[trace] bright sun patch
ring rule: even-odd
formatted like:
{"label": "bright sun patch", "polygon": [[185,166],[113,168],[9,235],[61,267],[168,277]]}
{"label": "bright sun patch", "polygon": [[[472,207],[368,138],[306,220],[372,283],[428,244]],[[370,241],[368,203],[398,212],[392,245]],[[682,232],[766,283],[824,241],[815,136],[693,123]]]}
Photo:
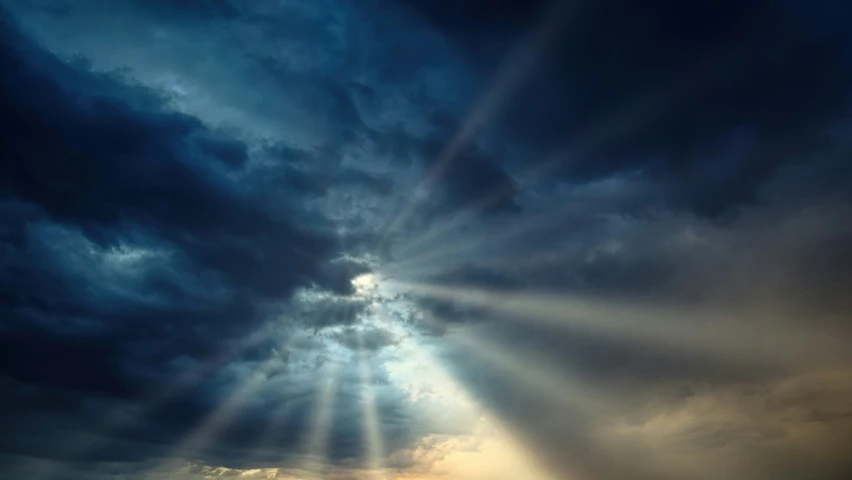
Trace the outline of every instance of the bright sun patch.
{"label": "bright sun patch", "polygon": [[362,296],[366,296],[375,291],[378,285],[377,282],[377,278],[375,274],[362,274],[351,280],[353,286],[357,295]]}

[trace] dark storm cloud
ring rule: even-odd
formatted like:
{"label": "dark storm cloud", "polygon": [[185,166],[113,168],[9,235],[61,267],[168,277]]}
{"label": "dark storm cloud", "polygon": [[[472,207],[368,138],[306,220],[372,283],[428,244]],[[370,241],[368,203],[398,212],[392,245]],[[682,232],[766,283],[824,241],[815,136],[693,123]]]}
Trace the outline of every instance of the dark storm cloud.
{"label": "dark storm cloud", "polygon": [[261,57],[255,59],[259,67],[276,83],[282,88],[287,89],[297,86],[301,94],[298,100],[305,108],[315,112],[317,116],[311,120],[320,124],[317,126],[327,132],[331,145],[336,146],[357,140],[365,128],[364,121],[350,91],[338,79],[326,78],[315,72],[308,74],[296,72],[288,65],[267,57]]}
{"label": "dark storm cloud", "polygon": [[442,150],[453,134],[448,134],[426,141],[423,153],[428,176],[433,171],[438,172],[437,185],[443,189],[449,200],[444,208],[453,212],[474,205],[497,192],[502,192],[499,201],[489,203],[484,209],[480,209],[484,214],[517,211],[519,208],[515,201],[514,197],[518,190],[514,181],[500,165],[475,145],[468,146],[460,152],[446,165],[438,165],[435,161],[441,159]]}
{"label": "dark storm cloud", "polygon": [[297,312],[294,317],[297,322],[303,323],[307,328],[319,329],[330,326],[345,326],[354,324],[366,311],[369,305],[366,301],[354,299],[337,297],[333,298],[325,298],[321,297],[315,300],[306,300],[298,303]]}
{"label": "dark storm cloud", "polygon": [[334,335],[334,338],[343,345],[353,350],[360,350],[375,351],[397,343],[398,339],[393,333],[381,328],[375,328],[360,333],[350,329],[344,330]]}
{"label": "dark storm cloud", "polygon": [[340,189],[351,188],[381,197],[389,196],[394,190],[394,182],[389,176],[378,174],[352,167],[345,167],[338,165],[339,162],[328,157],[340,157],[338,152],[308,151],[278,145],[268,149],[267,153],[274,161],[270,168],[259,169],[251,174],[256,177],[254,181],[266,191],[273,195],[281,195],[280,186],[287,185],[284,195],[315,197],[326,195],[330,189]]}
{"label": "dark storm cloud", "polygon": [[240,15],[241,10],[229,0],[182,0],[176,1],[162,0],[144,1],[133,1],[142,8],[150,9],[162,15],[167,18],[181,18],[181,16],[198,17],[208,17],[213,18],[217,17],[232,18]]}
{"label": "dark storm cloud", "polygon": [[[795,11],[769,2],[587,1],[565,11],[564,29],[500,112],[446,162],[441,157],[509,50],[547,14],[547,1],[458,2],[238,2],[200,1],[74,2],[22,21],[58,55],[93,57],[66,64],[19,34],[3,11],[0,71],[3,158],[0,191],[0,453],[63,459],[68,478],[134,478],[165,457],[197,459],[190,472],[159,465],[156,472],[170,479],[238,473],[215,469],[294,465],[284,455],[300,453],[331,364],[340,361],[329,449],[331,465],[354,465],[364,457],[362,350],[371,376],[386,455],[402,458],[427,435],[447,433],[439,420],[424,418],[429,398],[412,399],[401,384],[431,376],[424,370],[407,371],[405,341],[417,341],[558,472],[598,479],[767,478],[843,475],[848,434],[848,378],[834,345],[849,337],[850,236],[848,131],[834,121],[844,113],[849,74],[825,40],[843,37],[836,26],[824,36],[815,16],[798,23]],[[170,380],[212,358],[198,381],[109,431],[92,432],[115,407],[127,408],[157,395]],[[260,386],[195,451],[174,450],[251,378],[261,378]],[[394,280],[435,284],[449,292],[488,291],[490,304],[418,294],[383,293]],[[544,293],[557,300],[565,325],[537,321],[532,301],[527,312],[503,309],[511,300]],[[561,152],[560,167],[531,187],[525,175],[543,153]],[[707,329],[701,309],[737,314],[737,321]],[[608,313],[585,323],[570,301],[580,298]],[[99,441],[82,453],[68,449],[87,431]],[[757,475],[715,474],[738,460]],[[382,230],[409,203],[413,207],[395,233]],[[351,279],[372,272],[377,283],[357,292]],[[372,324],[374,307],[387,310],[388,327]],[[753,317],[767,322],[759,335],[744,327]],[[440,232],[464,208],[473,215]],[[417,238],[423,226],[439,231],[434,237]],[[795,342],[783,343],[788,328],[800,335]],[[640,316],[650,304],[664,314]],[[696,459],[697,472],[677,471]],[[644,323],[669,327],[643,333]],[[741,450],[745,459],[719,455]],[[388,4],[420,14],[408,17]]]}
{"label": "dark storm cloud", "polygon": [[[569,181],[581,183],[604,178],[620,172],[640,172],[667,193],[669,205],[689,208],[702,215],[718,216],[739,205],[756,201],[755,192],[782,166],[821,147],[826,128],[848,111],[850,69],[841,59],[836,44],[823,41],[816,23],[805,26],[795,20],[797,13],[769,0],[707,2],[700,4],[663,0],[649,2],[611,1],[583,2],[568,11],[565,27],[549,48],[540,66],[510,104],[504,119],[506,127],[494,127],[525,142],[537,154],[561,151],[564,158],[561,172]],[[408,2],[466,45],[484,49],[496,33],[534,29],[543,2],[501,2],[483,10],[474,2],[413,2]]]}
{"label": "dark storm cloud", "polygon": [[[340,245],[316,213],[308,216],[299,202],[312,193],[296,181],[284,182],[278,188],[293,188],[287,204],[276,202],[273,211],[247,182],[248,147],[241,141],[211,129],[194,117],[172,111],[164,98],[115,74],[92,73],[82,64],[65,64],[22,35],[6,11],[2,11],[0,66],[3,159],[0,186],[2,194],[2,273],[0,277],[0,369],[6,388],[2,442],[5,451],[48,457],[68,454],[69,432],[86,431],[99,424],[98,405],[127,406],[152,396],[180,371],[179,364],[209,359],[262,326],[298,286],[311,287],[327,296],[352,294],[351,278],[366,271],[362,265],[340,260]],[[168,453],[226,399],[209,382],[180,393],[114,433],[107,430],[85,460],[137,460]],[[242,458],[243,440],[260,438],[273,405],[261,411],[249,409],[236,414],[230,429],[199,454],[221,464]],[[312,383],[296,376],[279,390],[297,404],[296,412],[270,449],[293,447],[304,427]],[[351,322],[365,306],[341,296],[345,304],[319,304],[312,327]],[[273,337],[233,356],[254,365],[274,352]],[[348,173],[354,183],[369,184],[368,178]]]}
{"label": "dark storm cloud", "polygon": [[[392,210],[388,217],[393,221],[386,225],[410,233],[462,212],[484,217],[515,214],[521,210],[517,200],[520,189],[504,165],[501,153],[486,149],[474,140],[463,140],[458,143],[457,135],[463,128],[463,119],[448,112],[435,110],[424,99],[424,103],[419,105],[428,113],[426,121],[426,132],[422,134],[410,133],[400,126],[389,128],[383,131],[370,131],[367,136],[370,144],[394,166],[398,168],[414,165],[422,172],[416,185],[408,188],[403,184],[393,190],[401,196],[402,210]],[[401,212],[409,216],[394,217]],[[395,220],[402,221],[398,226]]]}
{"label": "dark storm cloud", "polygon": [[549,1],[545,0],[498,0],[486,9],[475,2],[431,2],[427,0],[401,0],[401,3],[410,5],[421,11],[430,22],[455,34],[466,35],[489,34],[515,34],[539,21]]}
{"label": "dark storm cloud", "polygon": [[337,177],[334,179],[334,183],[340,186],[349,185],[366,189],[374,192],[379,195],[385,196],[391,193],[393,189],[393,183],[389,178],[354,169],[344,169],[339,172]]}
{"label": "dark storm cloud", "polygon": [[[233,141],[216,139],[194,118],[157,109],[157,104],[138,108],[115,95],[122,93],[113,80],[77,72],[43,53],[22,51],[33,49],[8,33],[4,39],[4,110],[10,120],[3,131],[7,151],[3,184],[6,194],[38,205],[55,220],[77,224],[103,243],[119,240],[123,233],[114,226],[125,224],[178,245],[201,267],[220,272],[240,286],[264,295],[281,295],[300,282],[299,275],[315,271],[318,258],[327,257],[334,247],[332,240],[304,228],[273,220],[267,211],[209,163],[217,160],[230,165],[244,161],[245,147]],[[281,275],[284,262],[294,275],[288,279]],[[57,85],[57,81],[69,86],[73,93]],[[287,251],[278,245],[291,245]]]}

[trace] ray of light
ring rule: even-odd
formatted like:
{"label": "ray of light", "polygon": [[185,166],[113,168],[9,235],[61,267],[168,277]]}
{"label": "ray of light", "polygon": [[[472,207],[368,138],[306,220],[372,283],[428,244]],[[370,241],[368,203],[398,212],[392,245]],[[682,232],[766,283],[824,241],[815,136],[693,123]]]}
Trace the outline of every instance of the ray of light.
{"label": "ray of light", "polygon": [[180,373],[176,378],[130,411],[118,412],[106,422],[114,428],[125,422],[130,421],[138,417],[203,381],[212,372],[238,356],[252,347],[257,345],[269,336],[268,327],[264,327],[236,341],[225,350],[206,360],[198,363]]}
{"label": "ray of light", "polygon": [[264,463],[269,460],[280,460],[281,456],[279,452],[274,451],[276,437],[282,425],[290,418],[298,402],[289,401],[276,408],[269,421],[265,426],[258,440],[252,449],[254,453],[252,457],[259,464]]}
{"label": "ray of light", "polygon": [[398,213],[388,224],[383,235],[385,238],[397,230],[410,215],[426,192],[445,174],[451,164],[473,141],[475,137],[492,118],[496,115],[513,93],[538,63],[548,44],[561,29],[566,21],[565,5],[554,1],[554,6],[547,11],[537,28],[504,58],[488,90],[477,102],[454,135],[438,154],[424,178],[414,190],[414,195],[403,206]]}
{"label": "ray of light", "polygon": [[325,368],[322,383],[318,390],[309,429],[306,436],[303,448],[303,458],[299,468],[308,480],[318,480],[325,477],[325,473],[328,466],[328,447],[331,435],[339,375],[340,365],[338,361],[331,361]]}
{"label": "ray of light", "polygon": [[363,343],[363,332],[358,329],[358,356],[359,372],[362,390],[362,418],[366,451],[367,466],[371,471],[372,478],[379,480],[385,479],[384,468],[384,444],[372,377],[370,370],[370,366]]}
{"label": "ray of light", "polygon": [[130,406],[116,408],[108,412],[99,423],[89,430],[74,436],[73,440],[67,442],[68,447],[65,451],[58,453],[61,457],[73,459],[87,454],[105,443],[109,434],[131,423],[157,408],[186,390],[200,383],[213,371],[268,337],[268,330],[271,325],[266,325],[232,343],[229,347],[181,372],[178,376],[163,387]]}
{"label": "ray of light", "polygon": [[517,433],[486,407],[474,399],[470,391],[451,374],[449,370],[440,364],[431,353],[419,345],[407,331],[395,321],[391,317],[382,306],[373,310],[382,321],[385,326],[401,339],[401,343],[410,359],[420,365],[437,379],[435,387],[449,393],[453,408],[463,407],[477,412],[480,422],[487,424],[496,431],[511,453],[519,458],[524,465],[526,478],[538,480],[556,480],[556,477],[541,465],[534,454],[517,438]]}
{"label": "ray of light", "polygon": [[510,376],[511,382],[521,384],[541,397],[570,407],[584,414],[601,414],[606,403],[604,398],[596,393],[589,384],[571,373],[568,366],[562,364],[558,369],[550,366],[552,362],[531,352],[518,353],[511,348],[487,340],[481,335],[474,334],[469,330],[455,330],[445,336],[448,342],[458,347],[462,347],[466,354],[477,358],[492,367]]}
{"label": "ray of light", "polygon": [[[423,234],[406,242],[401,253],[406,259],[410,258],[407,252],[420,251],[430,241],[451,234],[474,218],[481,212],[513,195],[516,191],[527,188],[575,160],[584,158],[633,129],[664,114],[670,106],[706,86],[732,75],[741,74],[750,54],[759,45],[753,43],[708,59],[696,65],[677,81],[639,96],[635,100],[606,116],[606,121],[591,127],[578,143],[559,149],[516,176],[516,184],[495,189],[464,207],[450,219],[431,228]],[[530,227],[510,228],[518,235],[526,228],[534,227],[541,222],[532,222]],[[480,243],[490,238],[471,239],[468,244]]]}
{"label": "ray of light", "polygon": [[[281,359],[276,355],[272,355],[265,360],[250,373],[248,378],[243,381],[231,392],[224,399],[213,412],[208,415],[202,422],[173,449],[170,457],[155,465],[152,471],[158,471],[175,459],[187,459],[191,458],[221,435],[223,429],[227,427],[242,408],[246,407],[254,395],[268,380],[268,375],[281,363]],[[295,338],[290,335],[284,342],[279,345],[279,349],[286,349]],[[259,340],[255,340],[254,343],[248,345],[256,344]]]}
{"label": "ray of light", "polygon": [[[461,209],[450,219],[434,226],[421,235],[406,242],[402,247],[401,256],[410,259],[409,253],[422,250],[431,241],[446,244],[441,238],[453,235],[458,229],[465,226],[479,214],[489,208],[510,197],[520,190],[532,187],[551,173],[568,164],[574,159],[582,158],[592,153],[597,149],[633,128],[661,113],[676,98],[682,95],[682,88],[668,92],[651,94],[615,113],[606,124],[602,125],[583,138],[582,143],[561,149],[517,175],[513,185],[501,187],[490,192]],[[576,211],[576,207],[560,210],[554,214],[538,216],[533,221],[526,221],[527,225],[519,226],[512,225],[511,231],[513,235],[524,234],[526,229],[534,228],[549,221],[553,221],[571,212]],[[478,238],[465,241],[465,245],[480,243],[485,238]],[[429,256],[434,255],[430,249]]]}
{"label": "ray of light", "polygon": [[175,452],[180,455],[189,456],[196,452],[215,439],[224,427],[228,426],[240,409],[246,406],[252,395],[258,391],[267,380],[267,376],[281,360],[274,357],[267,360],[251,374],[250,378],[244,382],[224,400],[212,414],[188,437],[182,442]]}
{"label": "ray of light", "polygon": [[[245,407],[250,400],[253,394],[257,392],[267,380],[267,376],[281,360],[276,357],[270,357],[251,373],[249,378],[241,383],[211,414],[206,417],[202,423],[187,436],[174,448],[169,456],[149,470],[153,472],[159,472],[176,459],[190,459],[218,437],[222,433],[222,429],[228,426],[241,409]],[[150,477],[156,477],[157,473],[152,473]]]}
{"label": "ray of light", "polygon": [[456,239],[441,239],[439,248],[424,248],[420,254],[412,254],[413,250],[407,247],[399,254],[405,259],[388,264],[383,270],[395,273],[403,273],[409,276],[431,272],[444,268],[446,263],[457,257],[463,257],[471,253],[481,251],[484,245],[494,246],[515,239],[528,237],[540,229],[545,229],[560,221],[568,218],[573,215],[582,213],[588,208],[581,204],[572,204],[558,210],[538,215],[529,215],[518,220],[514,220],[500,229],[488,229],[485,233],[473,235],[466,235]]}
{"label": "ray of light", "polygon": [[435,375],[438,383],[450,387],[443,389],[447,392],[454,392],[449,395],[458,406],[479,411],[483,409],[472,398],[466,390],[435,360],[431,354],[414,340],[413,335],[390,316],[383,306],[376,306],[372,310],[386,328],[397,337],[408,359],[419,365],[423,366],[425,370]]}
{"label": "ray of light", "polygon": [[[484,236],[473,238],[466,238],[462,243],[465,247],[457,247],[455,242],[449,239],[455,236],[460,228],[464,228],[482,212],[515,194],[518,190],[531,187],[537,178],[544,176],[546,172],[559,166],[563,163],[567,154],[553,155],[551,160],[540,162],[539,166],[533,167],[520,174],[511,185],[500,187],[486,194],[480,198],[463,207],[448,220],[434,225],[422,234],[404,242],[396,254],[405,259],[402,263],[420,263],[432,258],[438,257],[457,252],[491,238]],[[530,227],[517,226],[513,224],[510,230],[514,232],[516,228],[523,229],[534,227],[548,220],[556,220],[550,215],[535,216],[535,221],[524,220],[531,223]],[[437,251],[430,247],[430,243],[439,243],[443,248]],[[425,251],[426,254],[420,257],[412,256],[412,252]]]}
{"label": "ray of light", "polygon": [[655,305],[643,302],[623,302],[562,294],[529,292],[513,294],[477,289],[406,283],[387,280],[388,284],[420,296],[455,301],[509,315],[505,319],[524,322],[533,321],[546,326],[580,328],[596,334],[603,334],[619,340],[631,340],[667,350],[677,350],[719,361],[758,364],[762,366],[790,365],[806,359],[838,361],[848,358],[847,350],[837,336],[824,331],[819,332],[776,319],[740,313],[696,308],[679,308]]}

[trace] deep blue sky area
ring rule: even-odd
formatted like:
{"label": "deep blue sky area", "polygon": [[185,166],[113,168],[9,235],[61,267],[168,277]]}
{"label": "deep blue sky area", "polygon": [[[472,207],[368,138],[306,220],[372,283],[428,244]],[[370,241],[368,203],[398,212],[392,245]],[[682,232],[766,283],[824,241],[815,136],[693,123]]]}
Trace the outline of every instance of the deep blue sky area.
{"label": "deep blue sky area", "polygon": [[0,480],[198,480],[222,477],[291,480],[560,480],[775,480],[852,478],[852,163],[852,6],[833,0],[534,0],[78,0],[0,0]]}

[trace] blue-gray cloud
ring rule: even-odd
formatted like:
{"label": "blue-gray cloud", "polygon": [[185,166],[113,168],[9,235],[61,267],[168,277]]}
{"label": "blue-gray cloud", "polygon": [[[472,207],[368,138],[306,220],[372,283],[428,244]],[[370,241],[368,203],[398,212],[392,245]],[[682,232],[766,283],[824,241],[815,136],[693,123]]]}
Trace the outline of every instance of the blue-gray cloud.
{"label": "blue-gray cloud", "polygon": [[[779,478],[771,467],[785,447],[806,454],[789,472],[809,470],[842,479],[847,464],[826,449],[846,427],[847,409],[833,407],[846,382],[817,382],[816,393],[788,399],[806,388],[782,382],[841,364],[834,340],[849,339],[850,232],[847,101],[850,83],[847,38],[815,9],[796,23],[797,2],[756,1],[687,5],[682,2],[576,2],[575,8],[549,9],[548,2],[439,2],[384,0],[362,2],[30,0],[1,11],[0,310],[0,445],[0,470],[26,472],[16,456],[62,460],[73,478],[106,478],[145,471],[172,456],[196,459],[195,475],[212,465],[245,468],[297,464],[329,366],[341,361],[327,462],[350,467],[364,460],[360,358],[368,362],[387,457],[414,447],[425,434],[461,431],[432,423],[381,363],[406,360],[399,329],[426,343],[478,401],[500,416],[557,471],[583,472],[594,478],[684,478],[654,469],[640,443],[610,443],[613,424],[631,432],[654,428],[654,420],[698,401],[724,405],[734,417],[754,419],[735,426],[708,421],[676,436],[701,459],[723,444],[768,452],[743,463],[760,478]],[[553,12],[567,15],[540,58],[449,160],[440,155],[465,127],[508,52]],[[606,314],[594,322],[560,325],[537,322],[535,313],[505,309],[512,301],[540,293],[562,299],[565,320],[573,315],[571,299],[584,298],[602,310],[626,305],[628,320]],[[195,451],[176,451],[254,374],[263,379],[244,404]],[[449,291],[484,290],[494,295],[488,304],[413,292],[386,293],[384,280],[435,284]],[[100,429],[105,411],[131,412],[192,368],[202,368],[200,378],[111,429]],[[610,409],[604,417],[551,394],[563,381],[576,383]],[[732,321],[714,331],[701,324],[707,311],[767,322],[749,346],[728,333],[753,332],[746,320]],[[794,437],[804,423],[820,428],[811,445],[771,443]],[[363,294],[350,281],[370,272],[379,283]],[[772,419],[810,408],[811,414],[779,427]],[[465,335],[500,354],[498,359],[463,343]],[[642,323],[671,325],[651,336],[641,330]],[[68,447],[80,438],[96,439],[81,452]],[[650,306],[673,314],[640,316]],[[683,333],[693,326],[705,342]]]}
{"label": "blue-gray cloud", "polygon": [[[256,365],[287,340],[287,325],[315,329],[352,321],[365,306],[345,297],[353,292],[350,279],[368,270],[362,265],[341,259],[341,241],[319,214],[308,215],[304,202],[313,196],[311,190],[294,188],[286,203],[269,204],[262,193],[271,186],[253,185],[247,171],[249,148],[243,141],[210,128],[195,117],[173,111],[159,93],[112,74],[91,73],[85,65],[64,63],[19,32],[18,26],[4,13],[2,31],[2,140],[5,150],[2,166],[3,223],[2,323],[0,365],[7,385],[3,445],[8,451],[47,457],[67,455],[69,436],[53,429],[54,414],[69,432],[84,431],[99,423],[91,410],[96,403],[125,407],[149,399],[169,383],[179,362],[204,362],[281,315],[280,330],[231,358]],[[139,460],[166,454],[226,400],[228,392],[216,394],[214,385],[203,383],[180,392],[116,431],[108,431],[83,458],[114,461]],[[258,438],[273,408],[239,412],[232,425],[200,453],[215,463],[237,463],[249,439]],[[296,444],[306,427],[312,383],[293,383],[293,375],[279,387],[285,399],[296,402],[296,411],[269,447],[272,451]],[[298,286],[341,300],[317,303],[306,315],[286,320],[288,299]],[[381,190],[379,181],[349,169],[333,178]],[[318,179],[300,180],[287,162],[279,164],[277,189]]]}

